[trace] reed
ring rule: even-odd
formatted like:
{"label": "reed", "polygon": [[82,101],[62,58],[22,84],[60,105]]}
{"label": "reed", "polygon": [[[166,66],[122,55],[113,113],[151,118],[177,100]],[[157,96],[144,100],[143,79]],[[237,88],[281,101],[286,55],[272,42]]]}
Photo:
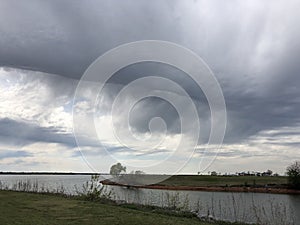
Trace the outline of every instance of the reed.
{"label": "reed", "polygon": [[[42,183],[37,180],[33,181],[29,179],[25,180],[20,180],[10,184],[0,181],[0,190],[9,190],[23,192],[40,193],[53,194],[67,196],[76,196],[79,198],[90,201],[99,201],[122,205],[133,205],[137,207],[157,207],[166,212],[183,213],[191,213],[198,217],[200,220],[212,222],[218,221],[218,224],[221,224],[220,220],[224,220],[224,218],[230,218],[230,221],[226,221],[226,223],[231,222],[237,224],[247,221],[253,221],[257,224],[262,225],[266,225],[270,224],[275,225],[291,225],[295,224],[294,217],[294,211],[286,205],[282,203],[276,203],[273,199],[269,199],[268,208],[262,205],[257,204],[252,196],[252,202],[244,202],[240,199],[237,200],[236,194],[232,193],[230,197],[226,200],[226,204],[212,195],[210,203],[206,201],[206,205],[199,199],[195,202],[191,203],[189,194],[177,192],[166,192],[155,196],[152,192],[147,193],[146,197],[143,192],[141,197],[139,194],[139,189],[133,190],[127,195],[120,198],[114,191],[114,190],[102,185],[99,181],[99,176],[93,175],[90,180],[85,183],[80,187],[74,186],[75,192],[68,192],[66,188],[62,184],[57,186],[58,187],[51,188]],[[132,200],[129,195],[132,193],[136,194]]]}

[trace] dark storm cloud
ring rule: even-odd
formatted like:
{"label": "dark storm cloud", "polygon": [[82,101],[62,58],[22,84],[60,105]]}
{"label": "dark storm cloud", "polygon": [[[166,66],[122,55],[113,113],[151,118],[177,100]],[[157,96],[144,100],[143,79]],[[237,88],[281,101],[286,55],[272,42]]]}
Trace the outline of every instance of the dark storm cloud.
{"label": "dark storm cloud", "polygon": [[50,73],[62,75],[74,78],[80,78],[84,71],[93,61],[93,60],[106,51],[120,44],[147,38],[150,39],[166,39],[175,40],[179,37],[175,36],[170,38],[168,29],[178,30],[178,25],[176,20],[168,13],[173,11],[171,2],[154,1],[150,4],[146,1],[108,1],[100,0],[77,1],[69,0],[59,1],[48,0],[42,1],[30,0],[25,2],[12,0],[5,0],[0,2],[0,29],[1,33],[0,44],[0,65],[33,69]]}
{"label": "dark storm cloud", "polygon": [[[104,1],[92,0],[83,2],[67,0],[59,1],[48,0],[42,1],[31,0],[27,1],[2,0],[0,4],[0,66],[28,68],[78,79],[89,65],[100,55],[112,48],[124,43],[146,39],[154,39],[172,41],[190,48],[204,58],[219,80],[224,93],[228,114],[228,126],[225,141],[231,143],[245,139],[262,131],[281,127],[298,125],[300,121],[299,113],[300,109],[300,65],[298,61],[300,57],[300,32],[298,28],[299,14],[299,3],[295,1],[258,2],[252,1],[253,5],[248,7],[249,1],[199,1],[184,3],[173,1]],[[207,105],[200,112],[204,120],[209,120],[209,113],[206,99],[193,82],[184,78],[184,74],[169,68],[153,67],[146,65],[138,66],[122,70],[110,82],[124,85],[141,75],[164,74],[168,78],[176,77],[175,81],[182,85],[195,100],[199,107]],[[167,123],[177,131],[176,125],[178,117],[167,104],[161,104],[156,108],[150,106],[158,103],[148,99],[147,104],[139,113],[145,116],[131,123],[140,132],[148,131],[145,122],[156,113],[163,115],[168,112]],[[74,145],[69,136],[57,140],[45,131],[40,133],[31,128],[33,133],[44,140],[65,142]],[[112,100],[117,90],[109,90]],[[53,89],[59,88],[58,82],[52,82]]]}
{"label": "dark storm cloud", "polygon": [[[193,99],[200,117],[202,129],[201,130],[201,140],[203,141],[208,139],[210,126],[207,126],[207,121],[210,121],[210,113],[207,100],[203,92],[197,83],[184,72],[174,67],[160,63],[152,62],[145,62],[143,63],[139,63],[128,66],[115,73],[108,81],[109,84],[105,86],[104,91],[106,100],[105,102],[111,103],[104,109],[109,110],[112,103],[122,88],[136,79],[151,76],[163,77],[176,83],[187,92],[188,95]],[[180,117],[174,106],[161,98],[153,97],[149,97],[143,99],[135,104],[135,105],[130,112],[129,124],[135,131],[143,133],[149,132],[149,123],[152,118],[157,117],[161,117],[164,121],[167,127],[166,127],[169,133],[181,133],[180,121]],[[178,94],[178,90],[168,87],[163,87],[161,90],[161,86],[159,83],[151,82],[140,88],[142,93],[148,93],[149,90],[154,90],[168,92],[172,92]],[[190,128],[195,121],[190,121]],[[121,112],[124,106],[119,106]],[[186,98],[181,100],[186,101]]]}
{"label": "dark storm cloud", "polygon": [[73,135],[60,133],[59,129],[55,127],[50,127],[46,128],[38,126],[37,124],[27,123],[23,121],[17,121],[7,118],[3,118],[5,119],[0,119],[0,139],[1,143],[13,145],[23,146],[37,142],[58,143],[66,145],[72,147],[76,147],[76,143]]}
{"label": "dark storm cloud", "polygon": [[[260,96],[254,93],[246,93],[242,91],[236,93],[235,96],[229,95],[228,97],[226,92],[224,92],[226,101],[228,117],[227,135],[225,140],[229,142],[235,142],[253,135],[264,130],[272,130],[287,126],[298,126],[300,121],[299,112],[300,108],[300,104],[295,102],[297,102],[300,96],[300,92],[296,92],[287,94],[277,89],[277,93],[274,93],[274,96]],[[288,85],[285,87],[286,91],[289,87]],[[276,136],[277,134],[271,134]]]}
{"label": "dark storm cloud", "polygon": [[[63,131],[58,127],[42,127],[35,123],[31,123],[27,121],[18,121],[7,118],[3,118],[5,119],[0,119],[0,143],[4,144],[16,146],[24,146],[29,145],[33,143],[39,142],[50,143],[56,143],[61,144],[67,146],[71,148],[76,148],[77,146],[76,140],[74,135],[70,133],[61,132]],[[99,141],[83,135],[81,137],[80,135],[76,137],[80,142],[81,146],[86,147],[84,146],[91,147],[101,147]]]}

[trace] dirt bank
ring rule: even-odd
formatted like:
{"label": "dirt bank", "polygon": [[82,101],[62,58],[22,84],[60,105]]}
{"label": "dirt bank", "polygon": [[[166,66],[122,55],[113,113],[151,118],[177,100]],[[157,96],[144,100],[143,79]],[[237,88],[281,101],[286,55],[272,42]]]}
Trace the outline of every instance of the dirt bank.
{"label": "dirt bank", "polygon": [[196,191],[200,191],[221,192],[243,192],[262,193],[283,194],[300,194],[300,190],[296,190],[292,189],[275,187],[228,187],[214,186],[205,187],[191,186],[176,186],[154,185],[150,185],[146,186],[140,185],[128,185],[120,184],[113,182],[105,180],[105,181],[100,182],[105,185],[110,185],[121,186],[129,188],[140,188],[151,189],[172,190],[179,190]]}

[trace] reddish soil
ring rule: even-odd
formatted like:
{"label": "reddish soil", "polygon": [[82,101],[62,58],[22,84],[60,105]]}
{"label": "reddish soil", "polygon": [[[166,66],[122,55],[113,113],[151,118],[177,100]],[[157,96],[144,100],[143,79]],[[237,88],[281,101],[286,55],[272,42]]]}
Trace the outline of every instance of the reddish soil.
{"label": "reddish soil", "polygon": [[109,185],[121,186],[129,188],[139,188],[152,189],[173,190],[180,190],[197,191],[201,191],[222,192],[245,192],[262,193],[283,194],[300,194],[300,190],[288,189],[289,188],[263,187],[212,187],[184,186],[174,186],[154,185],[150,185],[146,186],[140,185],[130,185],[120,184],[106,180],[101,182],[102,184]]}

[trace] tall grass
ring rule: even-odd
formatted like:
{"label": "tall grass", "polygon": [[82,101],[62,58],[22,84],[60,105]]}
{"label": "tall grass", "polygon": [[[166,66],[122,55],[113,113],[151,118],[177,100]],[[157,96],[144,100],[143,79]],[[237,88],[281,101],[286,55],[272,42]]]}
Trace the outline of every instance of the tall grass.
{"label": "tall grass", "polygon": [[44,184],[39,183],[38,180],[33,181],[29,179],[25,180],[20,180],[13,182],[15,183],[8,184],[1,181],[0,182],[0,190],[7,190],[23,192],[40,193],[47,193],[65,195],[71,195],[69,194],[68,194],[65,188],[62,184],[54,188],[50,188],[48,187]]}
{"label": "tall grass", "polygon": [[[227,198],[221,199],[217,198],[213,193],[211,197],[207,199],[210,201],[199,199],[193,199],[185,192],[166,191],[160,193],[156,191],[153,192],[148,190],[145,192],[139,189],[132,189],[120,188],[122,192],[116,191],[121,196],[112,196],[113,201],[122,199],[126,203],[158,206],[164,209],[185,212],[193,212],[199,219],[207,221],[216,221],[225,220],[230,222],[269,225],[292,225],[296,223],[294,213],[291,207],[281,202],[278,202],[274,199],[266,197],[267,204],[261,204],[262,202],[258,203],[253,197],[255,194],[248,193],[250,198],[244,198],[238,193],[226,193],[228,194]],[[252,195],[252,201],[248,199],[251,199],[250,195]],[[120,187],[111,187],[115,189]]]}
{"label": "tall grass", "polygon": [[92,175],[91,180],[83,184],[81,190],[77,187],[75,185],[76,193],[77,195],[87,200],[93,201],[98,200],[111,200],[112,191],[107,191],[107,187],[103,186],[100,182],[99,179],[99,175]]}
{"label": "tall grass", "polygon": [[[113,201],[118,204],[134,204],[139,205],[157,206],[165,210],[177,212],[191,212],[196,215],[199,219],[207,221],[217,221],[230,218],[230,222],[254,222],[255,224],[268,225],[291,225],[295,224],[292,209],[281,203],[275,203],[277,202],[269,198],[268,207],[267,209],[264,205],[259,205],[252,196],[252,202],[245,202],[241,199],[237,199],[237,195],[232,193],[225,202],[217,199],[212,195],[210,204],[208,200],[204,202],[200,199],[192,202],[190,196],[184,192],[163,192],[156,196],[151,192],[143,193],[140,195],[139,189],[133,189],[121,198],[116,193],[114,189],[101,185],[99,181],[99,176],[93,175],[90,181],[88,181],[80,187],[75,186],[75,193],[70,194],[62,184],[54,188],[50,188],[45,185],[38,182],[38,180],[33,181],[28,179],[16,181],[15,183],[8,184],[0,181],[0,190],[8,190],[25,192],[57,194],[67,196],[75,195],[87,200],[93,201],[100,200]],[[135,194],[134,198],[130,197]]]}

